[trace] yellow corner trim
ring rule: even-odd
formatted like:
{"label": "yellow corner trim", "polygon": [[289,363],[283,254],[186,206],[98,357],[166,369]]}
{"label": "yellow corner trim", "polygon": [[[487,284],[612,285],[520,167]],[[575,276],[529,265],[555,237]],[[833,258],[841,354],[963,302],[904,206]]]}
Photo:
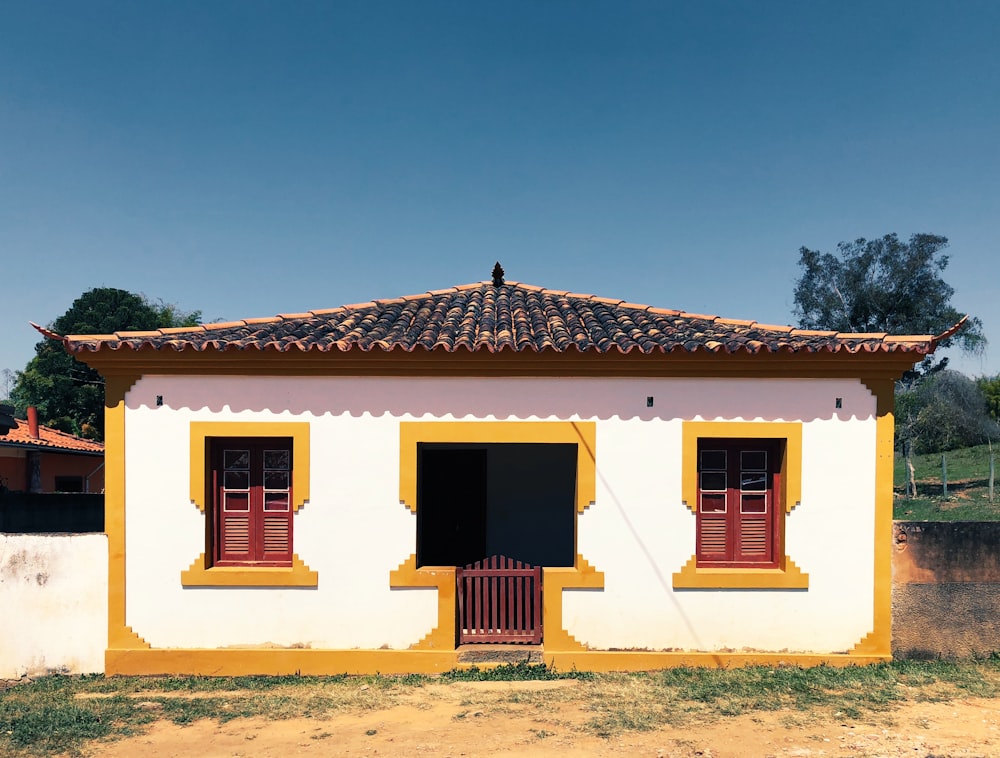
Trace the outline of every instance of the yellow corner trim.
{"label": "yellow corner trim", "polygon": [[105,529],[108,541],[108,648],[123,647],[150,647],[126,623],[125,512],[125,485],[126,475],[125,452],[125,404],[126,394],[139,378],[138,374],[117,375],[105,374]]}
{"label": "yellow corner trim", "polygon": [[575,567],[543,567],[543,643],[546,653],[586,650],[585,646],[564,628],[563,615],[563,589],[604,589],[604,572],[596,570],[582,555],[578,554]]}
{"label": "yellow corner trim", "polygon": [[784,557],[783,562],[784,568],[772,569],[740,568],[698,568],[697,563],[697,556],[692,556],[682,569],[673,575],[672,587],[676,589],[808,589],[808,575],[800,570],[789,557]]}
{"label": "yellow corner trim", "polygon": [[136,634],[130,626],[125,625],[117,628],[109,628],[108,643],[108,650],[115,649],[131,650],[142,649],[150,649],[151,645],[143,638]]}
{"label": "yellow corner trim", "polygon": [[417,443],[562,443],[577,444],[577,512],[581,513],[596,500],[596,423],[588,421],[490,421],[456,422],[435,421],[431,422],[400,422],[400,501],[415,513],[417,506]]}
{"label": "yellow corner trim", "polygon": [[795,422],[744,422],[684,421],[682,427],[682,501],[694,513],[697,503],[697,451],[699,438],[748,438],[785,439],[785,457],[781,469],[783,476],[782,496],[786,514],[801,502],[802,424]]}
{"label": "yellow corner trim", "polygon": [[290,437],[293,441],[293,470],[292,475],[293,511],[297,512],[304,503],[310,499],[309,487],[310,481],[309,469],[310,459],[310,427],[308,422],[190,422],[190,499],[201,511],[205,512],[206,478],[206,439],[214,437]]}
{"label": "yellow corner trim", "polygon": [[873,629],[851,651],[851,655],[891,655],[892,629],[892,533],[894,438],[894,381],[886,379],[865,378],[861,379],[876,397],[876,464],[874,530],[874,590]]}
{"label": "yellow corner trim", "polygon": [[456,641],[455,629],[456,609],[456,566],[417,567],[415,554],[411,554],[397,569],[390,571],[390,587],[394,589],[419,588],[438,588],[438,616],[436,624],[420,641],[412,645],[412,649],[431,650],[454,650]]}
{"label": "yellow corner trim", "polygon": [[291,567],[206,567],[205,553],[202,553],[192,564],[190,568],[181,572],[181,585],[187,587],[207,586],[228,587],[232,586],[249,587],[318,587],[318,572],[311,570],[297,555],[293,554]]}

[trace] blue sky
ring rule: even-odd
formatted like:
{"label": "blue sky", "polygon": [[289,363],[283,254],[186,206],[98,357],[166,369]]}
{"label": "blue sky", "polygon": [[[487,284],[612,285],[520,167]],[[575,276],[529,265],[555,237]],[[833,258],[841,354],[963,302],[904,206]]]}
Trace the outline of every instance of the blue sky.
{"label": "blue sky", "polygon": [[510,280],[693,311],[781,324],[794,323],[792,308],[799,246],[832,251],[840,240],[927,231],[949,237],[954,306],[981,317],[993,344],[982,357],[952,361],[970,375],[1000,373],[1000,44],[1000,2],[515,2],[119,2],[32,2],[0,4],[0,368],[23,369],[38,338],[27,320],[48,324],[91,286],[121,287],[223,320],[321,308],[483,280],[500,259]]}

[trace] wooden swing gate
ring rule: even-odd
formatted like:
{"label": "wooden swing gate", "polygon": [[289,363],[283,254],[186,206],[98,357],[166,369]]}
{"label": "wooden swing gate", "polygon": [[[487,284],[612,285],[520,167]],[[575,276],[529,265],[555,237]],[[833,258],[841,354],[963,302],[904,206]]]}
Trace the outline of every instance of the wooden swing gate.
{"label": "wooden swing gate", "polygon": [[456,569],[459,626],[459,644],[480,643],[503,643],[540,644],[542,640],[542,609],[541,602],[542,568],[517,561],[501,555],[496,555]]}

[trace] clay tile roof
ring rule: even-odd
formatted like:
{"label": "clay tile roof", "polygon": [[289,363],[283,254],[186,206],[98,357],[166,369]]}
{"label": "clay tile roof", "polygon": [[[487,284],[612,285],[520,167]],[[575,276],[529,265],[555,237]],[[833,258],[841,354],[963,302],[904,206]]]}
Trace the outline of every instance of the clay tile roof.
{"label": "clay tile roof", "polygon": [[104,444],[82,438],[50,428],[40,424],[38,428],[39,434],[38,438],[31,437],[27,420],[15,419],[17,427],[11,428],[5,436],[0,436],[0,446],[50,450],[54,452],[62,451],[95,455],[104,455]]}
{"label": "clay tile roof", "polygon": [[61,337],[38,327],[47,336],[61,340],[72,353],[107,350],[204,350],[337,351],[519,351],[658,353],[706,351],[731,353],[786,352],[905,352],[920,355],[931,353],[941,337],[919,336],[890,337],[884,334],[849,334],[766,325],[757,322],[650,307],[621,300],[509,282],[497,286],[487,281],[405,296],[358,303],[329,309],[150,332],[124,332],[111,335]]}

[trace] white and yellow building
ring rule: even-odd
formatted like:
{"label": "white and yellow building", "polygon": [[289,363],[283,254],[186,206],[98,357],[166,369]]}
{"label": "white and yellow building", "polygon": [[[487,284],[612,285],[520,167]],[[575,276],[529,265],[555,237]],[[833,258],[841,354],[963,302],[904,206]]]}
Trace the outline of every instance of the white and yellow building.
{"label": "white and yellow building", "polygon": [[524,591],[537,596],[540,611],[524,610],[544,661],[564,670],[635,670],[681,665],[864,663],[889,659],[894,379],[935,348],[937,337],[807,331],[690,314],[498,280],[329,310],[180,329],[55,338],[107,379],[106,525],[109,542],[107,673],[245,674],[444,671],[459,665],[466,640],[498,634],[517,599],[494,590],[484,602],[505,606],[470,630],[458,611],[480,601],[455,577],[461,568],[497,554],[541,569],[541,580]]}

